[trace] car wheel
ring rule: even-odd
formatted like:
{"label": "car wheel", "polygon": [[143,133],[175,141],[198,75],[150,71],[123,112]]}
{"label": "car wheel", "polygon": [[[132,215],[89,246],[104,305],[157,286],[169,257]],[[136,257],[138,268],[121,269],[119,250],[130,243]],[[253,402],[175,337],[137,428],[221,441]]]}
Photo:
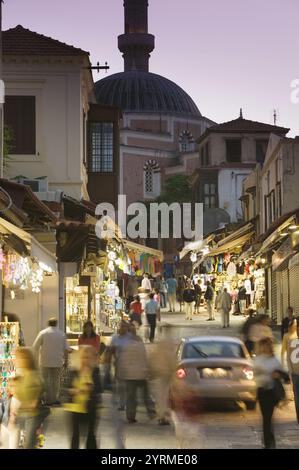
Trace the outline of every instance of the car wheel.
{"label": "car wheel", "polygon": [[256,408],[256,401],[249,401],[245,402],[245,403],[247,410],[255,410]]}

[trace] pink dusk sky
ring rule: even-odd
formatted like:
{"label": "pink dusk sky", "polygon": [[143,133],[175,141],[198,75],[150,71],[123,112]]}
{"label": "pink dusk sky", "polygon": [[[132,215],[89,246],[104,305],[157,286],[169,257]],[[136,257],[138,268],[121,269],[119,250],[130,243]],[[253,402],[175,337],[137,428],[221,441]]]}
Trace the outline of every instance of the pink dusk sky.
{"label": "pink dusk sky", "polygon": [[[149,32],[156,36],[156,48],[150,60],[150,70],[174,81],[188,92],[204,115],[218,122],[228,121],[237,117],[242,106],[244,118],[273,123],[273,110],[277,108],[278,116],[277,124],[291,128],[290,136],[299,135],[299,105],[291,102],[291,81],[299,77],[299,0],[149,0]],[[115,73],[123,70],[123,60],[117,48],[117,36],[124,32],[123,0],[5,0],[3,8],[3,30],[20,24],[27,28],[89,51],[92,63],[108,61],[110,68],[109,73]],[[93,76],[96,80],[106,75],[102,72]]]}

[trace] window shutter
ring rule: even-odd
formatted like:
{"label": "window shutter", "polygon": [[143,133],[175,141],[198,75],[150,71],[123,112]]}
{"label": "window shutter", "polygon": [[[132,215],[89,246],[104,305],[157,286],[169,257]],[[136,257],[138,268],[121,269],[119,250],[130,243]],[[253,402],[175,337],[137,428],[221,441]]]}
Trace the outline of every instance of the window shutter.
{"label": "window shutter", "polygon": [[5,125],[12,131],[12,140],[10,154],[31,155],[36,153],[36,103],[35,96],[6,96],[6,100],[4,110],[4,115]]}

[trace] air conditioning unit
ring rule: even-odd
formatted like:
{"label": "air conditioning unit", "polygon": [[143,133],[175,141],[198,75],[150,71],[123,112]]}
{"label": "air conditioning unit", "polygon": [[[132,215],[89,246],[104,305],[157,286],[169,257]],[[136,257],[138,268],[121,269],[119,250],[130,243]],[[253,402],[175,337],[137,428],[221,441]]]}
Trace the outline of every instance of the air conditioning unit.
{"label": "air conditioning unit", "polygon": [[20,180],[20,182],[24,185],[29,185],[33,192],[48,192],[48,183],[47,179],[26,179],[28,178]]}

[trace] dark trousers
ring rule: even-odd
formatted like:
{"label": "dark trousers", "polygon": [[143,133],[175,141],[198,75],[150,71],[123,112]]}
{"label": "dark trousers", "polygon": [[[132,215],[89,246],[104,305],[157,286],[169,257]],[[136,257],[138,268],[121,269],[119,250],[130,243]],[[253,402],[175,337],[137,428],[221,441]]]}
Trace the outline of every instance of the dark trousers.
{"label": "dark trousers", "polygon": [[80,445],[80,431],[84,430],[85,434],[87,429],[86,449],[97,449],[96,439],[95,434],[95,428],[97,419],[96,416],[96,409],[87,413],[71,413],[72,436],[71,443],[71,449],[79,449]]}
{"label": "dark trousers", "polygon": [[299,422],[299,375],[297,374],[292,374],[292,380],[294,397],[296,413],[297,419],[298,424]]}
{"label": "dark trousers", "polygon": [[147,316],[147,320],[150,327],[150,333],[149,338],[151,343],[153,341],[155,336],[156,322],[156,315],[154,314],[148,314]]}
{"label": "dark trousers", "polygon": [[20,427],[24,430],[25,436],[24,448],[27,449],[34,449],[35,447],[36,441],[36,437],[37,429],[39,428],[40,422],[37,415],[33,417],[27,417],[23,419],[21,419],[20,423]]}
{"label": "dark trousers", "polygon": [[272,423],[272,418],[276,403],[273,389],[267,390],[268,389],[258,388],[258,399],[262,415],[263,421],[263,428],[264,448],[276,448],[274,433]]}
{"label": "dark trousers", "polygon": [[143,396],[143,401],[149,415],[150,416],[154,415],[155,412],[153,403],[149,396],[147,380],[126,380],[126,416],[129,421],[135,420],[137,407],[137,392],[138,388],[141,388]]}

